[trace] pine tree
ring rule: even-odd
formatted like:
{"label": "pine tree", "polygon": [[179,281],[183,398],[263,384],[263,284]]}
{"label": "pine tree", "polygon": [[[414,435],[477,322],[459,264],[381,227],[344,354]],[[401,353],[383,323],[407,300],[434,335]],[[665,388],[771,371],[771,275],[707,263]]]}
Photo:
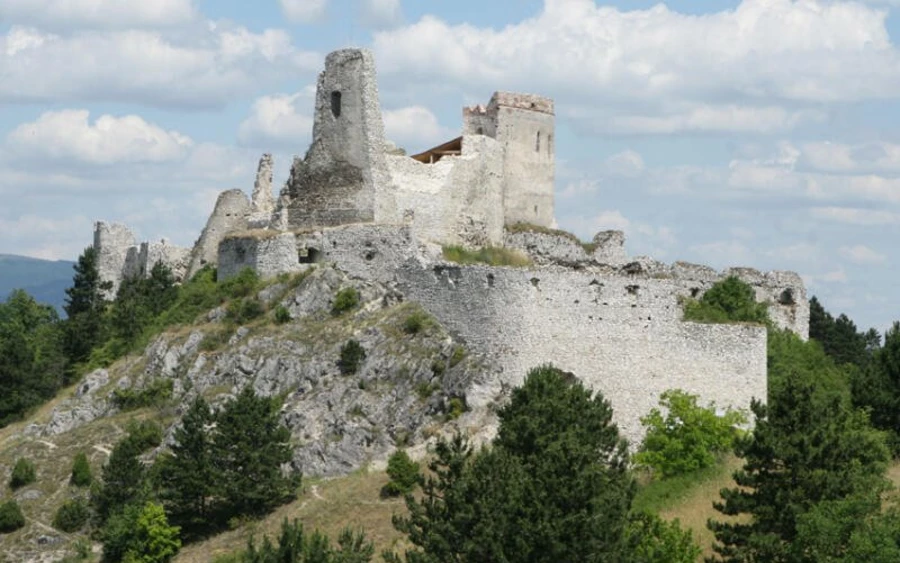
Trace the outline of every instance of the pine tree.
{"label": "pine tree", "polygon": [[290,431],[280,422],[279,411],[280,404],[273,398],[258,397],[249,385],[216,415],[216,431],[213,438],[213,457],[218,481],[218,492],[227,508],[225,512],[235,515],[261,514],[289,498],[297,484],[296,479],[282,475],[281,466],[291,461]]}
{"label": "pine tree", "polygon": [[65,345],[71,363],[81,362],[89,357],[91,349],[102,340],[103,313],[106,305],[103,292],[112,288],[111,282],[101,282],[97,262],[97,253],[95,247],[87,247],[74,266],[73,286],[66,290],[67,297],[64,309],[68,317]]}
{"label": "pine tree", "polygon": [[209,427],[213,420],[213,414],[209,406],[201,396],[193,401],[182,419],[182,424],[175,432],[170,456],[162,457],[156,461],[160,483],[160,496],[173,523],[180,525],[187,535],[209,524],[210,502],[220,481],[213,463],[212,439]]}

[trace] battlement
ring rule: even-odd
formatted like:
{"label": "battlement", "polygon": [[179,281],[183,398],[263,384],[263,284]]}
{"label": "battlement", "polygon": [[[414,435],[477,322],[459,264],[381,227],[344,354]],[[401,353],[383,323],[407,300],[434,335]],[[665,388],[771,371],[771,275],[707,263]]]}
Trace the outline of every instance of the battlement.
{"label": "battlement", "polygon": [[498,91],[494,93],[489,103],[489,107],[493,106],[510,108],[543,113],[554,115],[554,103],[552,99],[538,95],[530,94]]}

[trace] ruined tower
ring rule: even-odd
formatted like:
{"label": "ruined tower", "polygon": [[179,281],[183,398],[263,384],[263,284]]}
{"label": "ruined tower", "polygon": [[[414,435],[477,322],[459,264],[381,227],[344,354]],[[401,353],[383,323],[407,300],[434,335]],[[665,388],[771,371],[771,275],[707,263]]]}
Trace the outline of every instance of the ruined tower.
{"label": "ruined tower", "polygon": [[554,227],[554,188],[555,166],[554,131],[554,107],[551,99],[535,95],[495,91],[487,107],[481,106],[470,107],[463,110],[464,135],[480,134],[494,138],[504,147],[503,196],[505,215],[505,224],[510,225],[519,222],[529,223],[545,227]]}
{"label": "ruined tower", "polygon": [[376,81],[374,57],[370,51],[358,49],[345,49],[330,53],[326,59],[325,69],[318,78],[312,142],[304,159],[295,159],[290,177],[283,193],[287,202],[288,227],[293,228],[326,226],[375,221],[377,212],[377,192],[387,183],[384,159],[384,134]]}

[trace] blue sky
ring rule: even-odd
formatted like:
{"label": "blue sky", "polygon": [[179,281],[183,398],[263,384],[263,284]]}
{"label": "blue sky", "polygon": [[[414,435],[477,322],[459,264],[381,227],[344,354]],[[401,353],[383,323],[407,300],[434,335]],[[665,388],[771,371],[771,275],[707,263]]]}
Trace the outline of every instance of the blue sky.
{"label": "blue sky", "polygon": [[554,97],[557,111],[557,218],[559,226],[588,239],[599,229],[616,228],[626,231],[628,252],[668,261],[684,260],[722,268],[733,265],[798,271],[831,312],[846,312],[862,327],[883,329],[900,316],[895,286],[900,256],[900,65],[898,1],[776,0],[649,2],[645,1],[525,0],[436,2],[403,0],[161,0],[0,0],[0,248],[0,252],[73,259],[91,242],[92,222],[100,219],[131,224],[142,239],[166,238],[182,246],[194,243],[219,191],[237,186],[249,192],[260,153],[275,153],[277,185],[283,184],[292,156],[304,154],[310,138],[313,85],[327,51],[353,45],[375,51],[387,135],[412,153],[458,134],[461,106],[486,101],[494,90],[528,91]]}

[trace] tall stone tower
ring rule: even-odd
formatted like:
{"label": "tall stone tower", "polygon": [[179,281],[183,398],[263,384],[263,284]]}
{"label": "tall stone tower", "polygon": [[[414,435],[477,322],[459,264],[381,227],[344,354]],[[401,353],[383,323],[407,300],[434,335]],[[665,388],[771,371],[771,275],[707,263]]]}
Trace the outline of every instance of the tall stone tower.
{"label": "tall stone tower", "polygon": [[504,147],[504,180],[503,195],[505,214],[505,224],[510,225],[519,222],[525,222],[547,227],[555,227],[554,210],[555,150],[554,145],[554,105],[551,99],[535,95],[495,91],[487,107],[477,106],[463,109],[464,135],[482,134],[496,139]]}
{"label": "tall stone tower", "polygon": [[377,88],[374,56],[370,51],[359,49],[345,49],[330,53],[326,59],[325,69],[318,78],[312,143],[304,159],[295,159],[289,180],[282,194],[287,201],[287,223],[290,228],[299,228],[376,221],[377,191],[389,182],[380,176],[387,174],[384,159],[384,133]]}

